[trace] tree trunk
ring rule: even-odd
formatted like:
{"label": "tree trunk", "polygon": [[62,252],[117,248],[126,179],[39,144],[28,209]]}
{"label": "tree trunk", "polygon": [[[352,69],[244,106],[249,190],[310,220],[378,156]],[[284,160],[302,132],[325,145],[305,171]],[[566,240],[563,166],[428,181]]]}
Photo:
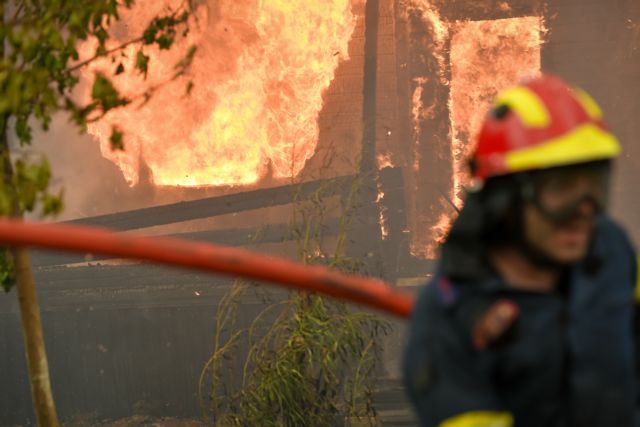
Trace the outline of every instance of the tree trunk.
{"label": "tree trunk", "polygon": [[[26,248],[12,248],[10,252],[13,258],[22,323],[23,335],[34,408],[39,427],[59,427],[56,410],[51,389],[48,365],[44,344],[40,314],[40,310],[36,296],[35,284],[28,253]],[[17,190],[14,185],[13,176],[13,170],[8,142],[7,127],[8,117],[3,115],[0,119],[0,167],[2,167],[2,184],[11,196],[11,217],[22,218],[22,211],[19,204]]]}
{"label": "tree trunk", "polygon": [[20,308],[24,340],[31,386],[33,403],[39,426],[46,427],[59,427],[55,405],[51,389],[48,364],[43,337],[39,307],[36,296],[35,284],[28,253],[25,248],[13,248],[11,252],[14,261],[14,265],[17,282],[17,291]]}

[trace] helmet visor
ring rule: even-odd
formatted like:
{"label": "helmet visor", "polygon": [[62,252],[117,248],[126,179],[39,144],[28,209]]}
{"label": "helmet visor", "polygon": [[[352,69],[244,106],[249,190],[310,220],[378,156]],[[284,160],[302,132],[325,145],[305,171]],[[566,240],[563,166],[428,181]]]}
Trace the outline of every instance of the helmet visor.
{"label": "helmet visor", "polygon": [[590,163],[554,168],[538,171],[534,174],[531,187],[525,193],[525,200],[532,202],[550,220],[554,222],[564,222],[569,221],[579,215],[582,205],[590,203],[596,213],[606,210],[608,199],[611,166],[609,161],[599,161]]}

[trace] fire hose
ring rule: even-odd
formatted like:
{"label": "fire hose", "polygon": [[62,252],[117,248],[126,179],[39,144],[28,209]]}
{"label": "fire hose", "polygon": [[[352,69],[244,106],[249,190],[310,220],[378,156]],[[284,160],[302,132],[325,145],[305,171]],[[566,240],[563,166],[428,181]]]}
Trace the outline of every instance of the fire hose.
{"label": "fire hose", "polygon": [[2,218],[0,222],[0,244],[96,254],[155,262],[163,264],[270,282],[284,287],[322,294],[377,309],[404,318],[409,318],[414,304],[414,295],[398,290],[386,283],[376,279],[337,272],[322,266],[303,264],[280,258],[258,254],[246,250],[201,242],[196,242],[173,238],[153,237],[111,231],[104,228],[61,224],[28,223],[18,220]]}

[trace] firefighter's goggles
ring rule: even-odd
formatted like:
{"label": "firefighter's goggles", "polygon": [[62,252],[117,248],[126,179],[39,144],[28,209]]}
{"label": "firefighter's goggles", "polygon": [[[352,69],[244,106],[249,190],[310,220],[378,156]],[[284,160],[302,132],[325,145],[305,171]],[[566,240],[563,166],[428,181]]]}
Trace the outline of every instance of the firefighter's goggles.
{"label": "firefighter's goggles", "polygon": [[533,203],[546,218],[557,223],[569,221],[578,216],[582,205],[589,202],[597,213],[607,210],[608,194],[611,168],[609,160],[576,165],[560,167],[537,171],[529,176],[523,188],[525,201]]}

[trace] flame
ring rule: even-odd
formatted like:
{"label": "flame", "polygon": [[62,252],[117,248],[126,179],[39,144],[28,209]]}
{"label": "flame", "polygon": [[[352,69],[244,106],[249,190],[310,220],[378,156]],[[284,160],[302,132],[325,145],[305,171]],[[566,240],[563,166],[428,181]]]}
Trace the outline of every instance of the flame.
{"label": "flame", "polygon": [[376,158],[377,160],[378,169],[383,169],[389,167],[393,167],[395,166],[393,162],[391,156],[393,155],[390,153],[383,153],[385,154],[380,153],[382,154],[377,154]]}
{"label": "flame", "polygon": [[511,12],[512,10],[512,8],[507,2],[503,1],[498,4],[498,9],[503,12]]}
{"label": "flame", "polygon": [[461,208],[463,188],[469,181],[466,171],[466,162],[470,154],[485,115],[498,92],[516,84],[523,78],[538,75],[541,67],[540,49],[542,42],[542,34],[546,31],[542,17],[533,16],[486,21],[472,21],[457,23],[452,26],[452,33],[450,59],[451,63],[451,79],[449,105],[449,112],[452,131],[453,187],[453,202]]}
{"label": "flame", "polygon": [[376,203],[378,206],[378,212],[379,216],[378,220],[380,228],[382,240],[386,240],[389,234],[388,221],[388,215],[387,211],[388,209],[383,203],[379,203],[384,199],[385,192],[381,189],[378,183],[378,191],[376,199]]}
{"label": "flame", "polygon": [[413,146],[413,164],[412,166],[415,173],[419,172],[421,156],[419,148],[420,142],[420,137],[422,132],[421,127],[421,123],[425,120],[432,119],[435,109],[435,105],[432,105],[425,107],[422,101],[422,97],[424,90],[424,86],[428,80],[426,77],[418,77],[413,80],[416,85],[412,94],[412,117],[414,141]]}
{"label": "flame", "polygon": [[415,10],[421,15],[423,22],[427,24],[430,28],[433,39],[434,47],[435,48],[433,53],[439,65],[439,76],[442,84],[448,84],[448,80],[445,73],[446,69],[445,45],[449,37],[450,27],[441,17],[437,9],[432,5],[430,0],[409,0],[408,5],[408,11]]}
{"label": "flame", "polygon": [[[437,77],[440,84],[449,87],[449,99],[438,101],[447,103],[449,115],[452,168],[452,186],[442,195],[449,199],[443,206],[451,202],[459,209],[462,205],[462,190],[469,180],[464,166],[472,148],[472,143],[484,116],[497,92],[516,83],[523,77],[538,74],[540,70],[540,49],[546,29],[542,18],[536,16],[496,20],[448,22],[442,19],[436,7],[428,0],[407,0],[407,10],[418,11],[425,28],[432,34],[433,54],[439,68],[436,76],[421,76],[414,78],[414,88],[412,102],[413,135],[415,143],[413,170],[420,173],[419,145],[421,138],[421,131],[424,121],[434,119],[435,105],[423,106],[422,96],[429,78]],[[413,230],[411,250],[414,255],[433,259],[437,254],[437,247],[446,237],[455,213],[448,209],[449,213],[441,212],[437,214],[437,219],[417,222],[428,224],[428,240],[421,239],[421,230]],[[512,9],[508,2],[500,2],[497,9],[504,13]]]}
{"label": "flame", "polygon": [[[315,151],[318,135],[317,117],[322,107],[322,94],[329,87],[339,62],[348,59],[348,44],[357,22],[351,7],[361,0],[330,0],[322,2],[291,2],[284,0],[222,0],[198,7],[188,33],[171,51],[149,50],[150,66],[147,78],[128,72],[114,77],[114,84],[125,96],[135,96],[156,85],[162,84],[173,72],[174,65],[188,46],[195,44],[199,47],[188,75],[163,85],[146,104],[139,108],[122,108],[108,113],[103,119],[90,125],[88,131],[99,140],[102,154],[119,166],[130,185],[138,183],[142,162],[147,166],[156,185],[198,186],[252,184],[270,172],[276,178],[295,177]],[[122,13],[122,21],[111,31],[117,35],[114,45],[145,28],[151,18],[167,7],[177,6],[181,0],[147,1],[136,2],[133,10]],[[109,146],[109,135],[114,124],[125,131],[126,152],[113,152]],[[82,70],[83,76],[89,82],[96,71],[112,74],[114,63],[105,57]],[[133,70],[138,45],[126,48],[121,61],[127,70]],[[87,56],[96,46],[87,42],[79,49]],[[190,96],[185,96],[185,87],[190,78],[195,88]]]}

